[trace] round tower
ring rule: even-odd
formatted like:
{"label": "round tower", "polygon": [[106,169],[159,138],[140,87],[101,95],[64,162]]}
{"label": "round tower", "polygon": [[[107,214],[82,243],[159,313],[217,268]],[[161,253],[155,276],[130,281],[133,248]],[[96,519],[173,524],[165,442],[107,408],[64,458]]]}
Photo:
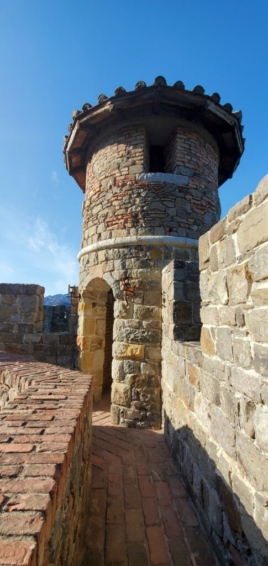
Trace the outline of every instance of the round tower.
{"label": "round tower", "polygon": [[116,88],[113,98],[100,94],[97,105],[84,104],[81,111],[74,111],[64,149],[67,169],[84,192],[82,246],[78,256],[80,263],[78,346],[80,350],[80,369],[93,374],[94,397],[99,400],[105,388],[111,386],[111,413],[113,422],[133,426],[159,428],[161,414],[161,344],[163,295],[162,290],[162,271],[171,261],[177,275],[172,297],[173,338],[180,340],[198,340],[200,331],[197,245],[199,236],[208,230],[220,219],[218,187],[234,173],[244,149],[240,112],[233,112],[231,104],[221,105],[219,94],[206,95],[201,85],[188,92],[180,80],[168,87],[163,77],[157,77],[150,88],[140,80],[133,91],[127,93],[123,87]]}

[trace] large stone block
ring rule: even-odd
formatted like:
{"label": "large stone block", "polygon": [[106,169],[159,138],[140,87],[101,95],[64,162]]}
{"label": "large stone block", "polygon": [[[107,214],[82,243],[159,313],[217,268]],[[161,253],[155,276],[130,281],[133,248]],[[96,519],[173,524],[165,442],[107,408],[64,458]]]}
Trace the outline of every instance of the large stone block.
{"label": "large stone block", "polygon": [[247,339],[240,338],[239,336],[234,336],[233,339],[233,344],[234,360],[237,366],[244,367],[242,368],[248,369],[253,366],[252,365],[251,345],[251,341]]}
{"label": "large stone block", "polygon": [[114,358],[123,359],[143,359],[144,357],[144,345],[138,344],[132,344],[121,342],[114,342],[113,345],[113,356]]}
{"label": "large stone block", "polygon": [[257,246],[267,241],[268,239],[267,223],[268,209],[268,201],[266,200],[257,208],[252,210],[248,213],[239,227],[237,233],[237,242],[239,250],[241,254],[253,249]]}
{"label": "large stone block", "polygon": [[204,272],[200,274],[200,286],[201,298],[203,302],[207,303],[218,304],[226,305],[228,302],[227,277],[225,271],[221,271],[214,273]]}
{"label": "large stone block", "polygon": [[267,281],[263,281],[256,283],[254,283],[252,287],[251,294],[252,301],[254,306],[268,306],[268,281],[266,280]]}
{"label": "large stone block", "polygon": [[247,263],[235,266],[229,269],[227,273],[227,282],[229,297],[229,303],[235,305],[247,302],[248,296],[250,291],[251,283],[251,279]]}
{"label": "large stone block", "polygon": [[268,342],[268,308],[255,308],[245,314],[246,325],[252,339],[257,342]]}
{"label": "large stone block", "polygon": [[203,352],[208,355],[213,356],[216,354],[214,337],[213,337],[212,333],[208,327],[203,326],[201,330],[201,347]]}
{"label": "large stone block", "polygon": [[120,405],[126,407],[130,407],[131,397],[131,387],[128,385],[122,383],[114,382],[113,381],[112,388],[112,403],[116,405]]}
{"label": "large stone block", "polygon": [[221,409],[213,405],[211,408],[211,433],[213,437],[225,450],[230,456],[235,457],[235,432],[233,427],[230,423],[229,419],[224,415]]}
{"label": "large stone block", "polygon": [[261,345],[254,342],[253,347],[253,362],[255,370],[263,376],[268,377],[268,346]]}
{"label": "large stone block", "polygon": [[239,392],[246,395],[250,399],[257,403],[260,402],[260,398],[261,386],[262,381],[258,375],[254,370],[245,370],[236,366],[232,366],[231,372],[230,383],[234,390],[234,391]]}
{"label": "large stone block", "polygon": [[258,405],[255,412],[254,419],[256,442],[260,449],[268,453],[268,407],[263,405]]}
{"label": "large stone block", "polygon": [[268,278],[268,244],[266,244],[257,249],[249,261],[249,269],[252,274],[255,281],[260,281],[260,280]]}
{"label": "large stone block", "polygon": [[268,475],[263,471],[267,469],[267,458],[255,444],[253,440],[246,437],[241,434],[237,433],[236,438],[236,444],[237,458],[245,473],[247,478],[251,484],[257,491],[268,491]]}
{"label": "large stone block", "polygon": [[217,353],[220,358],[226,361],[232,362],[233,360],[233,355],[232,336],[232,332],[230,328],[223,327],[219,327],[216,332],[217,336]]}
{"label": "large stone block", "polygon": [[253,195],[254,200],[254,204],[258,206],[260,204],[267,198],[268,194],[268,175],[266,175],[259,183]]}

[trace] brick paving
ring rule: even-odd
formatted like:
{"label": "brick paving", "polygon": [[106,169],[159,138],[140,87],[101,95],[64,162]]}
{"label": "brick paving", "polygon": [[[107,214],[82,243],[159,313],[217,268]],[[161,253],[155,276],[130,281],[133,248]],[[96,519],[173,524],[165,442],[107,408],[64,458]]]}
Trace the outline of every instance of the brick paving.
{"label": "brick paving", "polygon": [[90,505],[91,510],[88,524],[86,541],[87,549],[86,563],[94,566],[216,566],[218,563],[189,502],[183,485],[179,480],[162,433],[145,430],[129,429],[110,424],[109,405],[109,398],[105,397],[102,402],[95,405],[93,416],[92,493]]}

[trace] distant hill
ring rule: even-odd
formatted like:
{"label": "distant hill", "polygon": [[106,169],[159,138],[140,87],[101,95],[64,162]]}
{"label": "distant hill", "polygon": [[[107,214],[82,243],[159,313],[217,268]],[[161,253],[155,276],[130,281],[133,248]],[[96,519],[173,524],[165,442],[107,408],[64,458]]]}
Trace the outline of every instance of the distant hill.
{"label": "distant hill", "polygon": [[61,305],[70,306],[70,295],[66,294],[58,294],[51,296],[46,296],[44,299],[44,306],[52,306]]}

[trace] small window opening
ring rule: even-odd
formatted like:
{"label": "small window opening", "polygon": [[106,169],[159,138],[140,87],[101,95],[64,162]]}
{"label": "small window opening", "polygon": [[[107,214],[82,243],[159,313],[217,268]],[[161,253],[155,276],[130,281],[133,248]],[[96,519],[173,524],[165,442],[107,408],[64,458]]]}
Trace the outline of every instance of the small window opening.
{"label": "small window opening", "polygon": [[154,145],[150,146],[150,166],[149,171],[152,172],[165,172],[165,147],[163,146],[152,146]]}

